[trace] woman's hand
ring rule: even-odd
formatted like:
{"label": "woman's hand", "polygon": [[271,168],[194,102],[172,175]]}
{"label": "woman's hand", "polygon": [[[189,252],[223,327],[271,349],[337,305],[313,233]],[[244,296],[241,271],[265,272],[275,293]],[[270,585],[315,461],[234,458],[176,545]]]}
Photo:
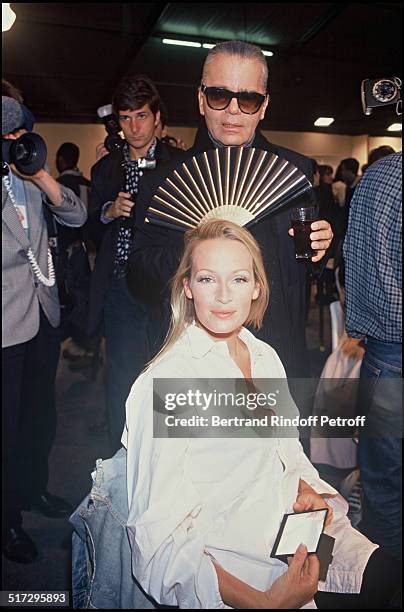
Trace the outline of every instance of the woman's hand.
{"label": "woman's hand", "polygon": [[318,590],[319,568],[319,561],[316,555],[308,555],[306,545],[300,544],[292,558],[288,558],[289,567],[285,573],[274,581],[271,587],[265,593],[268,609],[298,609],[310,601]]}
{"label": "woman's hand", "polygon": [[261,591],[240,580],[227,572],[209,552],[204,551],[210,558],[216,571],[221,599],[229,606],[236,609],[293,609],[298,608],[311,600],[318,589],[319,563],[317,555],[308,555],[306,546],[301,544],[293,557],[288,558],[289,567],[285,573],[277,579],[267,591]]}
{"label": "woman's hand", "polygon": [[329,526],[333,518],[333,510],[325,501],[323,497],[316,492],[304,481],[300,480],[298,493],[296,501],[293,505],[293,510],[298,513],[308,510],[328,509],[325,526]]}

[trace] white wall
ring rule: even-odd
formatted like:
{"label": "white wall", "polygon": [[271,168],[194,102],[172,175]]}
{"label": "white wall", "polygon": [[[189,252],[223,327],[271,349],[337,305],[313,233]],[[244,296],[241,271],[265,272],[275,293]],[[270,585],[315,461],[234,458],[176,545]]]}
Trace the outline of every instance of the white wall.
{"label": "white wall", "polygon": [[[351,136],[320,133],[304,132],[300,133],[276,131],[263,131],[264,135],[272,142],[316,159],[318,163],[331,165],[335,170],[342,158],[353,157],[359,160],[361,166],[367,162],[367,157],[370,150],[381,145],[390,145],[398,152],[402,147],[402,137],[372,137],[365,135],[351,137]],[[50,165],[52,174],[56,177],[55,158],[57,149],[63,142],[70,141],[78,145],[80,149],[79,167],[85,175],[89,178],[91,166],[95,163],[95,147],[104,140],[106,133],[103,125],[93,124],[63,124],[37,123],[34,130],[43,136],[48,146],[48,161]],[[173,127],[168,128],[168,133],[184,141],[188,147],[192,145],[197,128]]]}
{"label": "white wall", "polygon": [[96,162],[95,152],[96,146],[105,139],[106,133],[103,125],[93,124],[67,124],[45,123],[35,123],[35,132],[39,133],[44,139],[47,145],[48,151],[48,155],[47,160],[53,176],[58,176],[55,164],[56,153],[60,145],[64,142],[72,142],[80,147],[80,152],[79,167],[86,177],[90,178],[90,168]]}

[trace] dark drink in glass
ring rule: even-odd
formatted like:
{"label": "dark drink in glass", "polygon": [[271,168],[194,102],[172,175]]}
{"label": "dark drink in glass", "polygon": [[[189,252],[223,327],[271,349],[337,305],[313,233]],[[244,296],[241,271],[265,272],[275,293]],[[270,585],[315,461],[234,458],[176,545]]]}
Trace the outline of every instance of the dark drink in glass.
{"label": "dark drink in glass", "polygon": [[294,231],[294,238],[296,259],[309,259],[317,253],[311,247],[310,233],[312,233],[311,224],[318,219],[317,211],[315,207],[301,207],[291,210],[291,224]]}

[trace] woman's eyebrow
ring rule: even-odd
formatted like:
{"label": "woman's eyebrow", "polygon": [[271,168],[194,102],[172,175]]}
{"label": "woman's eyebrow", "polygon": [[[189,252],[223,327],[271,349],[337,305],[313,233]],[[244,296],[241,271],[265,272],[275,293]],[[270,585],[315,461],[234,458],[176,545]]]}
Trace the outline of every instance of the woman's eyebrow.
{"label": "woman's eyebrow", "polygon": [[[248,269],[235,269],[237,270],[230,271],[229,274],[233,274],[239,272],[251,273],[252,272]],[[218,271],[205,268],[202,268],[198,270],[197,269],[196,273],[204,272],[217,273],[217,272]]]}

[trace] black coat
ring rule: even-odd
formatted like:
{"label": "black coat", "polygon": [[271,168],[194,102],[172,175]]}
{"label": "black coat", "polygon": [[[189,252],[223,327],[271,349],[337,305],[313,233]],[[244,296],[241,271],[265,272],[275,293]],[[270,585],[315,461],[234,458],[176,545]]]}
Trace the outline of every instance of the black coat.
{"label": "black coat", "polygon": [[[296,261],[293,239],[287,234],[290,224],[290,208],[297,205],[315,205],[312,191],[292,201],[289,206],[249,227],[251,232],[261,246],[271,290],[269,306],[265,315],[262,329],[256,335],[275,348],[283,362],[289,376],[309,376],[305,337],[306,285],[306,264]],[[173,163],[163,167],[148,177],[143,183],[139,192],[135,214],[135,248],[129,262],[129,269],[127,278],[128,286],[133,295],[160,312],[162,326],[167,327],[167,309],[164,313],[163,303],[167,306],[169,295],[169,281],[177,269],[183,247],[183,233],[145,222],[146,211],[157,188],[177,164]],[[266,150],[288,160],[299,168],[312,181],[312,167],[309,159],[293,151],[272,144],[257,130],[253,144],[256,148]],[[193,147],[183,154],[185,159],[214,147],[205,128],[198,130]]]}
{"label": "black coat", "polygon": [[[101,322],[106,293],[111,279],[116,252],[118,235],[123,218],[116,219],[107,224],[103,224],[100,220],[101,207],[108,201],[114,201],[120,191],[125,191],[124,169],[122,165],[123,157],[121,151],[115,151],[101,158],[91,169],[91,201],[89,209],[89,233],[97,248],[97,256],[91,282],[89,314],[89,334],[93,333]],[[158,173],[160,164],[166,164],[173,160],[181,160],[184,152],[158,141],[156,149],[156,171],[145,170],[139,181],[139,190],[145,178],[152,173]],[[136,198],[135,209],[138,203],[138,198]]]}

